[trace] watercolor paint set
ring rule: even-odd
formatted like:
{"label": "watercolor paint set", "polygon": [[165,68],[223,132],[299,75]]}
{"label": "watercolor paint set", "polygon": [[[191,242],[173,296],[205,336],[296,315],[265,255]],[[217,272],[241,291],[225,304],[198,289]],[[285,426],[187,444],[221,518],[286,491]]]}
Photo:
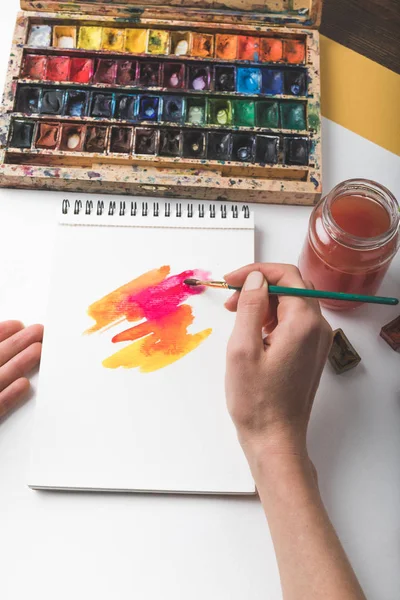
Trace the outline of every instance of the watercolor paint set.
{"label": "watercolor paint set", "polygon": [[23,11],[18,14],[0,119],[0,186],[102,192],[300,204],[314,204],[321,195],[319,36],[317,29],[321,13],[321,0],[265,0],[261,7],[231,0],[216,4],[210,0],[162,5],[152,0],[143,7],[134,0],[99,2],[21,0]]}

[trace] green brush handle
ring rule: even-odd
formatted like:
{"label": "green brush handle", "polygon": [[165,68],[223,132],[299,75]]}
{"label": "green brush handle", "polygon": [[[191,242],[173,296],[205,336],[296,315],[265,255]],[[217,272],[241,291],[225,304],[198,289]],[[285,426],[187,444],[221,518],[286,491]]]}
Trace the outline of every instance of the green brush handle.
{"label": "green brush handle", "polygon": [[[349,294],[341,292],[334,292],[310,289],[294,288],[269,285],[268,288],[270,294],[313,298],[357,302],[388,305],[396,305],[400,302],[397,298],[387,297],[373,296],[354,294]],[[229,289],[240,291],[240,288],[228,285]]]}

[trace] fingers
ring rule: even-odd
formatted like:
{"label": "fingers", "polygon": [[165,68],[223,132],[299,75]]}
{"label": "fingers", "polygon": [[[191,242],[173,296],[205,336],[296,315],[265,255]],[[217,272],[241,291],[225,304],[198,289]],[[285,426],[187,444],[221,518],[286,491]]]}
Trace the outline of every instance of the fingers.
{"label": "fingers", "polygon": [[262,335],[262,331],[266,316],[268,312],[269,297],[268,292],[268,285],[263,275],[260,271],[254,271],[249,273],[244,282],[243,287],[238,299],[237,310],[235,324],[231,339],[231,345],[241,348],[241,350],[255,357],[263,352],[264,348]]}
{"label": "fingers", "polygon": [[19,378],[11,383],[10,385],[0,392],[0,419],[19,405],[23,399],[26,395],[30,387],[28,379],[24,378]]}
{"label": "fingers", "polygon": [[43,325],[33,325],[24,329],[20,330],[1,342],[0,343],[0,367],[6,363],[19,353],[26,349],[32,344],[43,341]]}
{"label": "fingers", "polygon": [[0,367],[0,391],[4,390],[19,378],[23,377],[39,364],[42,344],[39,342],[35,342],[15,356],[4,365]]}
{"label": "fingers", "polygon": [[13,320],[9,320],[0,323],[0,342],[6,339],[23,329],[23,324],[19,321]]}

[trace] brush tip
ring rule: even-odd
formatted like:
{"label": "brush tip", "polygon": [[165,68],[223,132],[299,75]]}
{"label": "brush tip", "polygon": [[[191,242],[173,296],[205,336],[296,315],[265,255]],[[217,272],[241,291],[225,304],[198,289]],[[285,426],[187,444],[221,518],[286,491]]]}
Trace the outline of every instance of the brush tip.
{"label": "brush tip", "polygon": [[184,284],[190,286],[197,286],[198,284],[198,280],[191,278],[184,280]]}

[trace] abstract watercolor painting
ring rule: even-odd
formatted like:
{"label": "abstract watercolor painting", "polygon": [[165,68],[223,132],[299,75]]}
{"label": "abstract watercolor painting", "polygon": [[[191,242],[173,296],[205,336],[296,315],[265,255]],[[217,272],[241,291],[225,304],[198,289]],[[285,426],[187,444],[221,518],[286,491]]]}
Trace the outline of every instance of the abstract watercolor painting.
{"label": "abstract watercolor painting", "polygon": [[197,348],[212,332],[211,327],[193,334],[188,332],[188,328],[194,321],[193,308],[184,302],[192,296],[203,293],[206,288],[186,286],[183,281],[188,278],[209,279],[209,273],[198,269],[185,271],[175,275],[170,275],[170,266],[163,266],[157,269],[151,270],[122,286],[90,305],[87,312],[95,320],[95,324],[84,333],[91,334],[117,326],[124,322],[137,324],[118,333],[112,339],[112,343],[132,342],[109,356],[102,363],[104,367],[114,369],[119,367],[130,368],[137,368],[143,373],[149,373],[167,366],[179,360]]}

